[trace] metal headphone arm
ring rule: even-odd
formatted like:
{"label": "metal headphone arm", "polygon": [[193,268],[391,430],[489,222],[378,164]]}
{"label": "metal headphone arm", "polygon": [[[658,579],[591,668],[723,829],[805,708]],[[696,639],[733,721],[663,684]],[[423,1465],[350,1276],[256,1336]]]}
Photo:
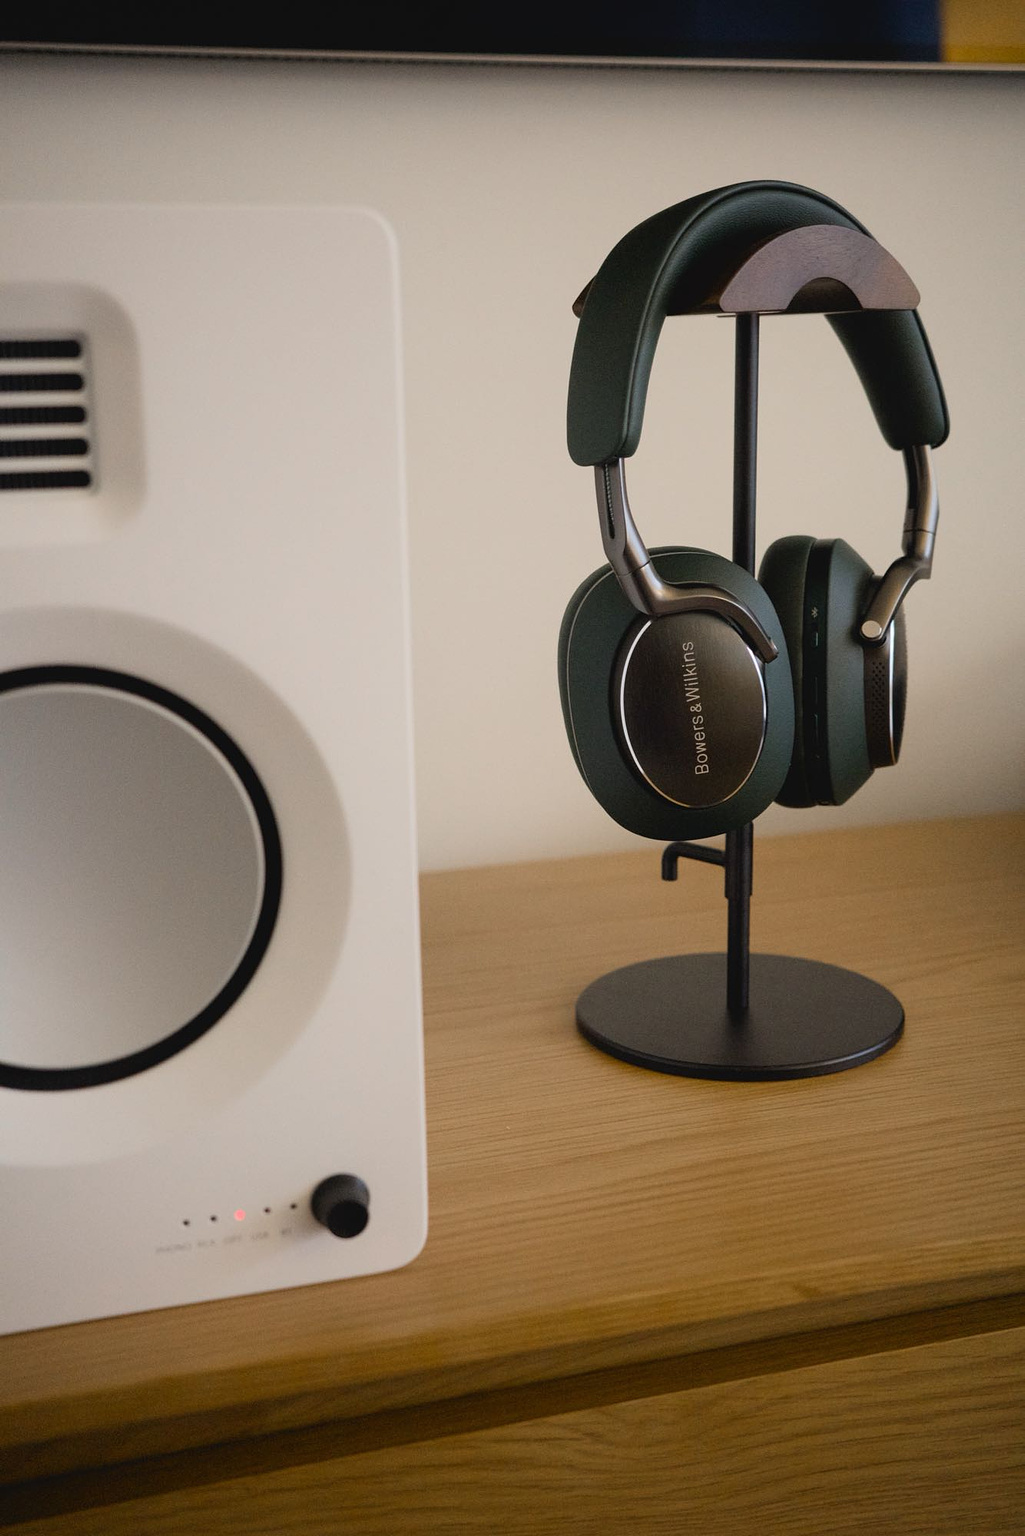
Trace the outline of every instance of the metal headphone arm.
{"label": "metal headphone arm", "polygon": [[654,568],[629,506],[623,458],[595,466],[595,484],[603,544],[607,557],[627,598],[642,615],[654,618],[687,611],[711,611],[719,614],[733,624],[762,661],[768,663],[778,655],[778,648],[752,613],[730,593],[720,588],[694,583],[671,584],[664,581]]}
{"label": "metal headphone arm", "polygon": [[[716,612],[734,624],[762,660],[769,663],[778,653],[774,643],[749,610],[725,590],[695,583],[674,585],[664,581],[655,570],[629,505],[623,458],[595,466],[595,483],[603,546],[624,593],[639,613],[649,617],[663,617],[676,612],[700,610]],[[938,494],[928,446],[918,445],[903,450],[907,484],[907,502],[902,541],[902,555],[890,565],[877,587],[860,625],[860,638],[873,645],[882,645],[911,585],[930,576],[939,514]]]}
{"label": "metal headphone arm", "polygon": [[909,589],[916,581],[930,577],[939,513],[938,494],[928,446],[921,445],[903,449],[907,483],[907,503],[902,542],[903,554],[891,564],[878,585],[860,625],[860,637],[874,646],[882,644]]}

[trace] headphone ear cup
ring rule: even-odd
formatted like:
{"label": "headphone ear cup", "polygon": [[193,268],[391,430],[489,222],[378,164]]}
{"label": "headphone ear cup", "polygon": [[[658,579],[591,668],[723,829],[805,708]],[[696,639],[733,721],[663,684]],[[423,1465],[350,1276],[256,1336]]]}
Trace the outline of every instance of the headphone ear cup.
{"label": "headphone ear cup", "polygon": [[791,765],[777,799],[786,806],[844,803],[872,774],[866,722],[865,652],[857,630],[875,576],[859,555],[844,540],[816,540],[806,536],[792,536],[776,541],[765,553],[758,577],[777,611],[790,651],[794,690],[795,742]]}
{"label": "headphone ear cup", "polygon": [[786,638],[793,685],[795,724],[792,760],[782,787],[776,798],[778,803],[790,807],[805,807],[818,803],[809,785],[806,763],[805,730],[803,703],[805,683],[804,674],[805,661],[803,635],[805,587],[808,558],[816,541],[810,537],[794,535],[777,540],[765,551],[757,578],[774,606]]}
{"label": "headphone ear cup", "polygon": [[616,723],[613,682],[621,655],[639,620],[608,565],[591,574],[576,591],[564,616],[559,639],[560,694],[567,733],[578,769],[596,799],[613,819],[635,834],[661,840],[711,836],[740,826],[755,818],[777,795],[790,765],[793,740],[793,696],[784,634],[771,604],[750,573],[717,555],[683,546],[652,551],[652,560],[663,579],[674,584],[689,582],[725,588],[750,608],[779,649],[779,655],[764,668],[766,722],[763,746],[747,779],[726,801],[707,807],[683,806],[663,796],[646,781],[629,758]]}

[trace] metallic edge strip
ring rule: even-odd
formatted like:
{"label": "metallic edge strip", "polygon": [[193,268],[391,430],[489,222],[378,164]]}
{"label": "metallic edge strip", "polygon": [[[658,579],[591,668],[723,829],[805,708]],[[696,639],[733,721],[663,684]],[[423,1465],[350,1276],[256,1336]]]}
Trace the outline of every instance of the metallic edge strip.
{"label": "metallic edge strip", "polygon": [[0,53],[75,55],[274,61],[476,65],[481,66],[531,66],[579,68],[699,70],[836,73],[1014,74],[1025,71],[1025,62],[937,60],[905,61],[765,59],[635,56],[398,52],[379,50],[327,50],[189,45],[0,41]]}

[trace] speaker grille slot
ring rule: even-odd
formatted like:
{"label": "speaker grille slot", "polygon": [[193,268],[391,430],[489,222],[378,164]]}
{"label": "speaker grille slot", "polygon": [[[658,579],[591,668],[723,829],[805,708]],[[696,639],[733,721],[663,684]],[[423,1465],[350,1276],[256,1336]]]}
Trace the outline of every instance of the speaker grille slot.
{"label": "speaker grille slot", "polygon": [[[82,338],[65,336],[0,337],[0,460],[33,460],[32,467],[0,469],[0,493],[46,490],[86,490],[94,485],[95,467],[90,425],[88,346]],[[57,425],[71,425],[84,429],[77,433],[57,436],[47,429]],[[74,371],[55,370],[54,361],[75,361],[78,365]],[[17,405],[10,401],[11,396],[21,396]]]}
{"label": "speaker grille slot", "polygon": [[83,423],[87,417],[83,406],[21,406],[15,407],[5,406],[0,408],[0,426],[11,425],[43,425]]}
{"label": "speaker grille slot", "polygon": [[81,456],[88,452],[88,441],[84,438],[65,437],[59,438],[31,437],[0,439],[0,458],[24,458]]}
{"label": "speaker grille slot", "polygon": [[45,360],[77,358],[82,355],[82,344],[78,339],[63,338],[61,339],[0,339],[0,360],[47,359]]}
{"label": "speaker grille slot", "polygon": [[17,491],[51,489],[86,489],[92,484],[92,476],[86,471],[67,471],[50,470],[46,471],[0,472],[0,491]]}
{"label": "speaker grille slot", "polygon": [[0,393],[49,393],[81,391],[84,386],[84,379],[80,373],[54,373],[40,371],[24,373],[14,373],[0,372]]}

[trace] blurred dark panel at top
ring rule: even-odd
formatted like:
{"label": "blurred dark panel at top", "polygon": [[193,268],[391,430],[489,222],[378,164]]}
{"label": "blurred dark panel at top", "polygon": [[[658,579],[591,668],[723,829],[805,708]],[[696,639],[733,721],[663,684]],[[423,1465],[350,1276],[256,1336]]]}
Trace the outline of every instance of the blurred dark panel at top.
{"label": "blurred dark panel at top", "polygon": [[329,52],[333,53],[491,55],[630,58],[779,60],[841,62],[936,62],[942,57],[939,0],[866,0],[848,5],[822,0],[676,0],[634,4],[627,0],[594,0],[578,9],[533,3],[467,9],[406,4],[349,5],[304,11],[286,7],[259,13],[253,7],[209,18],[200,13],[132,9],[68,11],[57,20],[12,7],[0,27],[2,42],[151,48]]}

